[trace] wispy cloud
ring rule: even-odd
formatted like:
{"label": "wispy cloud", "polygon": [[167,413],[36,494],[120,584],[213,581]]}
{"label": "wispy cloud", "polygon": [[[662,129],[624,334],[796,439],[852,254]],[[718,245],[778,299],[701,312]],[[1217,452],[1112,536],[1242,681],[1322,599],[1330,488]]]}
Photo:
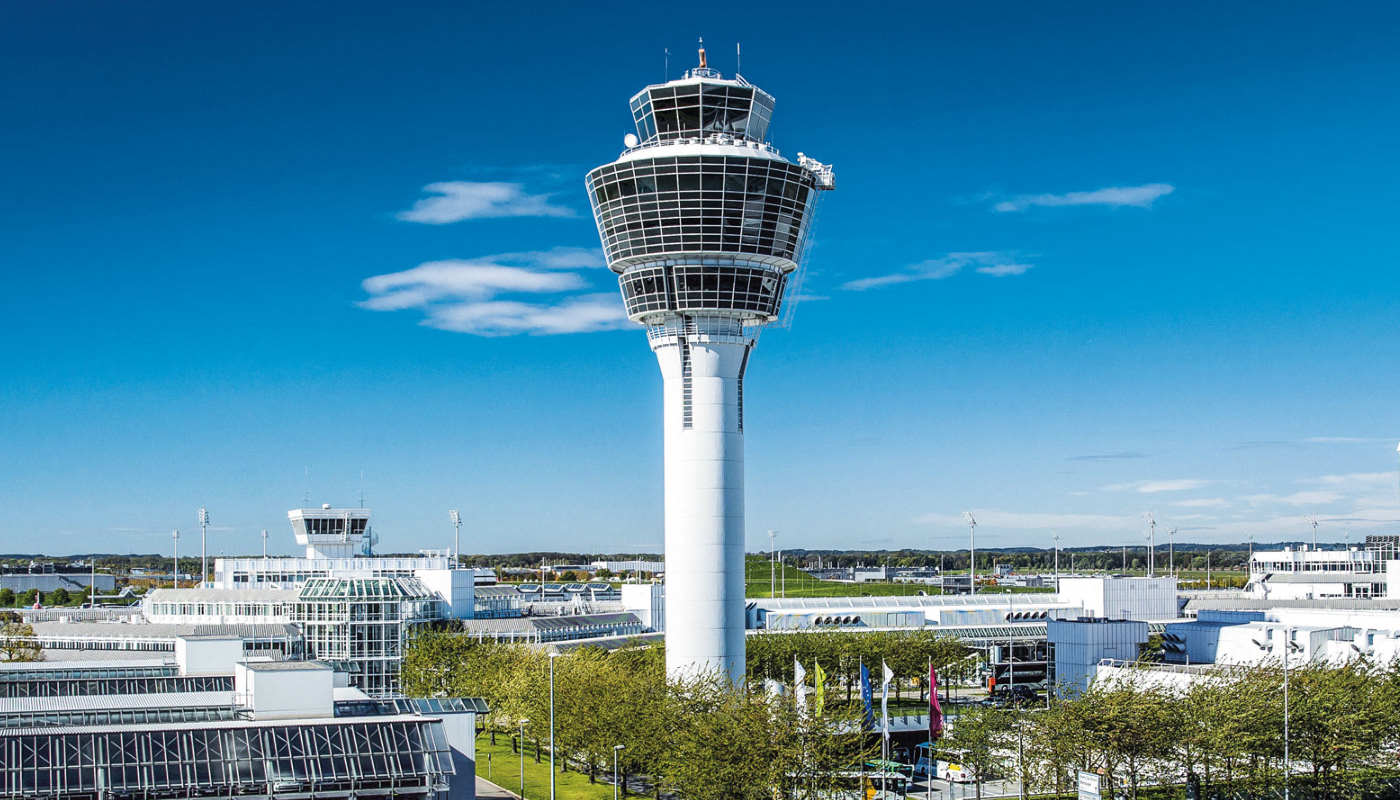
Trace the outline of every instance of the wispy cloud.
{"label": "wispy cloud", "polygon": [[1120,452],[1097,454],[1090,454],[1067,457],[1066,460],[1071,461],[1098,462],[1105,461],[1126,460],[1147,458],[1148,454],[1138,451],[1120,451]]}
{"label": "wispy cloud", "polygon": [[998,202],[992,208],[998,212],[1020,212],[1032,207],[1054,207],[1094,205],[1116,207],[1126,206],[1144,208],[1151,207],[1156,200],[1175,191],[1173,185],[1162,183],[1153,183],[1138,186],[1120,187],[1107,187],[1089,191],[1078,191],[1061,194],[1044,194],[1022,195]]}
{"label": "wispy cloud", "polygon": [[527,193],[523,184],[514,182],[449,181],[429,184],[422,190],[432,196],[420,199],[410,209],[397,213],[400,220],[430,224],[447,224],[469,219],[513,217],[567,217],[576,215],[572,209],[551,203],[552,195]]}
{"label": "wispy cloud", "polygon": [[[408,270],[372,276],[361,283],[370,296],[359,305],[373,311],[423,310],[423,325],[444,330],[490,336],[521,334],[561,334],[614,329],[628,326],[618,295],[594,292],[584,274],[571,270],[599,267],[603,262],[599,252],[580,248],[557,248],[546,251],[505,253],[487,257],[426,262]],[[564,295],[546,300],[525,300],[519,296]]]}
{"label": "wispy cloud", "polygon": [[1201,479],[1168,479],[1166,480],[1147,480],[1113,484],[1102,487],[1102,491],[1133,491],[1146,494],[1194,490],[1209,485],[1210,481]]}
{"label": "wispy cloud", "polygon": [[1017,263],[1012,255],[993,251],[978,252],[952,252],[942,257],[913,264],[901,271],[884,275],[856,279],[842,284],[843,289],[861,291],[887,286],[919,281],[938,280],[949,278],[970,267],[980,274],[996,277],[1003,277],[1022,274],[1031,268],[1029,264]]}
{"label": "wispy cloud", "polygon": [[1389,443],[1396,441],[1394,438],[1360,437],[1336,436],[1313,436],[1303,440],[1308,443],[1327,444],[1366,444]]}
{"label": "wispy cloud", "polygon": [[1033,265],[1025,264],[999,264],[997,265],[978,267],[975,272],[993,277],[1004,277],[1021,275],[1031,269]]}

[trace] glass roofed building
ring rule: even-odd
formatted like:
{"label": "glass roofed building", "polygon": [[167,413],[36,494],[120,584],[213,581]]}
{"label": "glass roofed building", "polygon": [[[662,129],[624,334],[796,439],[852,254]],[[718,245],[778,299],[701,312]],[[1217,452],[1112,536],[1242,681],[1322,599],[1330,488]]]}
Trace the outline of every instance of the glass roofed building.
{"label": "glass roofed building", "polygon": [[311,658],[350,664],[352,684],[373,695],[385,695],[397,692],[404,648],[411,628],[419,624],[443,618],[447,615],[446,603],[415,577],[329,577],[311,579],[302,586],[292,607],[291,620],[301,628],[307,653]]}
{"label": "glass roofed building", "polygon": [[[177,660],[123,667],[112,663],[0,665],[0,676],[6,683],[30,686],[0,699],[0,797],[52,800],[123,800],[127,798],[346,798],[391,797],[472,800],[475,795],[475,715],[488,710],[480,699],[454,698],[377,700],[344,683],[344,675],[324,662],[227,660],[243,657],[224,640],[188,639]],[[194,669],[214,669],[201,677],[217,679],[217,688],[187,690],[139,685],[141,679],[185,677]],[[42,687],[57,681],[79,681],[89,691],[58,696]]]}

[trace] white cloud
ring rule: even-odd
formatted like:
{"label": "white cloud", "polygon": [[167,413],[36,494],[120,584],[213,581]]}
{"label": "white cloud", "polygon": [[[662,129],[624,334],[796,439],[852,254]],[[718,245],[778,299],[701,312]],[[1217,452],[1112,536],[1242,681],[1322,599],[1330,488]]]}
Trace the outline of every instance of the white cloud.
{"label": "white cloud", "polygon": [[977,272],[995,277],[1024,274],[1033,265],[1014,263],[1010,255],[992,251],[979,252],[953,252],[939,258],[926,260],[910,266],[900,272],[851,280],[841,286],[845,289],[859,291],[911,282],[943,279],[951,277],[969,267],[975,268]]}
{"label": "white cloud", "polygon": [[1167,492],[1186,491],[1201,488],[1209,485],[1210,481],[1199,479],[1169,479],[1167,480],[1147,480],[1107,485],[1102,487],[1102,491],[1132,491],[1148,494]]}
{"label": "white cloud", "polygon": [[1324,475],[1313,478],[1301,479],[1298,483],[1313,483],[1326,486],[1354,488],[1362,488],[1388,484],[1396,480],[1396,473],[1381,472],[1373,473],[1356,473]]}
{"label": "white cloud", "polygon": [[1126,206],[1144,208],[1151,207],[1156,199],[1174,192],[1174,186],[1163,183],[1153,183],[1139,186],[1121,187],[1109,187],[1088,191],[1080,191],[1058,194],[1023,195],[996,203],[993,207],[996,212],[1019,212],[1031,207],[1049,207],[1095,205],[1118,207]]}
{"label": "white cloud", "polygon": [[444,330],[488,336],[498,336],[524,333],[539,334],[565,334],[617,329],[630,326],[618,296],[612,292],[573,296],[555,304],[544,304],[498,300],[441,305],[432,309],[422,324]]}
{"label": "white cloud", "polygon": [[[551,250],[507,253],[487,257],[426,262],[408,270],[372,276],[361,283],[370,296],[359,305],[372,311],[423,310],[423,325],[444,330],[488,336],[519,334],[552,334],[586,332],[627,327],[627,322],[619,296],[613,293],[575,293],[592,287],[583,274],[572,270],[600,266],[603,262],[599,251],[580,248],[556,248]],[[523,299],[519,296],[565,295],[547,299]]]}
{"label": "white cloud", "polygon": [[1184,508],[1219,508],[1228,506],[1229,502],[1222,498],[1199,498],[1173,502],[1171,505]]}
{"label": "white cloud", "polygon": [[976,272],[993,277],[1004,277],[1021,275],[1031,269],[1033,265],[1025,264],[1000,264],[991,266],[977,267]]}
{"label": "white cloud", "polygon": [[411,209],[397,213],[400,220],[430,224],[446,224],[469,219],[511,217],[563,217],[574,216],[573,209],[552,204],[549,194],[528,194],[521,183],[499,182],[448,181],[429,184],[422,191],[435,195],[418,200]]}
{"label": "white cloud", "polygon": [[1287,495],[1267,494],[1255,494],[1242,497],[1243,500],[1255,506],[1278,505],[1302,506],[1325,505],[1335,503],[1345,497],[1342,493],[1334,491],[1318,490],[1310,490],[1292,493]]}

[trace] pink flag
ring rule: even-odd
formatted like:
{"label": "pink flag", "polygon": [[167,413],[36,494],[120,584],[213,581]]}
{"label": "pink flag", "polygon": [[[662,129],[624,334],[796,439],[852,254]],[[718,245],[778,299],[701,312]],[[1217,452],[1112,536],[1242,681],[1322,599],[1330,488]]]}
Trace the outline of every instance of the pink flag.
{"label": "pink flag", "polygon": [[936,670],[930,664],[929,679],[929,739],[936,739],[941,737],[944,728],[942,711],[938,698],[938,683]]}

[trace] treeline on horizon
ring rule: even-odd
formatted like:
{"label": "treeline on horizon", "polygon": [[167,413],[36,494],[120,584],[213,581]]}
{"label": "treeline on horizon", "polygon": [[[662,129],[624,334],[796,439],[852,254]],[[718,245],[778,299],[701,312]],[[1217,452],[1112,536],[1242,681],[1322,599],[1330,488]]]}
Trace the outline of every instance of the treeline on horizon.
{"label": "treeline on horizon", "polygon": [[[968,549],[943,550],[918,548],[888,549],[815,549],[793,548],[781,550],[786,563],[805,568],[837,568],[857,566],[943,567],[949,570],[967,570]],[[517,553],[461,555],[465,566],[504,568],[538,568],[542,564],[588,564],[593,561],[662,560],[662,553],[590,553],[555,551],[533,551]],[[169,572],[171,560],[170,554],[83,554],[64,555],[22,554],[0,554],[0,567],[9,572],[24,571],[30,561],[66,566],[69,562],[96,558],[98,571],[129,572],[132,568]],[[1174,560],[1178,569],[1205,570],[1208,553],[1212,569],[1240,569],[1247,563],[1251,545],[1246,543],[1230,544],[1176,543]],[[1055,564],[1053,548],[1021,547],[978,547],[978,568],[1001,564],[1020,570],[1051,570]],[[1062,547],[1058,553],[1061,571],[1076,570],[1121,570],[1124,566],[1123,546],[1102,545],[1086,547]],[[1149,551],[1146,545],[1126,547],[1128,570],[1145,569]],[[179,568],[182,573],[197,573],[200,567],[197,549],[194,556],[181,552]],[[1254,550],[1270,550],[1307,544],[1301,541],[1254,543]],[[1158,569],[1168,564],[1168,543],[1159,540],[1156,550]],[[215,558],[258,557],[259,553],[236,556],[209,556],[211,572]],[[412,557],[420,553],[376,553],[385,556]],[[749,554],[750,558],[767,559],[766,550]],[[1341,547],[1342,543],[1321,543],[1321,548]]]}

